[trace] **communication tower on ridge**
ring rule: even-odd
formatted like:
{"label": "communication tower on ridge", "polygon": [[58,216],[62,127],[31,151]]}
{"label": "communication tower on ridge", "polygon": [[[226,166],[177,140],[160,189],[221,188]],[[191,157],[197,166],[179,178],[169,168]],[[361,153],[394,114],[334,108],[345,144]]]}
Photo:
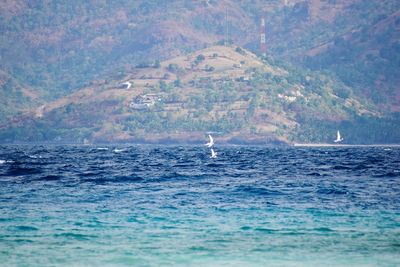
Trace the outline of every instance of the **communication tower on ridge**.
{"label": "communication tower on ridge", "polygon": [[265,20],[262,16],[260,23],[260,32],[259,30],[260,36],[260,51],[261,55],[265,57],[267,52],[266,37],[266,31]]}
{"label": "communication tower on ridge", "polygon": [[228,10],[229,9],[225,8],[225,23],[224,44],[226,47],[229,43],[229,34],[228,17]]}

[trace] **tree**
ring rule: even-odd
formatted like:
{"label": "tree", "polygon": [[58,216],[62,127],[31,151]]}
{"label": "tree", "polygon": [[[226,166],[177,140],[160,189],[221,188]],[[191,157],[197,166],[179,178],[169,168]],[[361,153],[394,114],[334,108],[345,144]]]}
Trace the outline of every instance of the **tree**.
{"label": "tree", "polygon": [[205,60],[205,56],[201,54],[199,54],[196,59],[197,61],[201,62],[201,61]]}
{"label": "tree", "polygon": [[182,83],[179,77],[174,81],[174,86],[177,87],[182,87]]}
{"label": "tree", "polygon": [[178,65],[174,63],[170,63],[172,64],[169,64],[167,68],[168,70],[169,71],[173,73],[177,72],[179,67],[178,66]]}
{"label": "tree", "polygon": [[257,94],[253,94],[253,95],[250,101],[247,111],[246,117],[249,118],[253,116],[255,111],[258,106],[258,98]]}
{"label": "tree", "polygon": [[245,55],[246,54],[244,50],[240,47],[237,47],[235,50],[236,52],[242,55]]}

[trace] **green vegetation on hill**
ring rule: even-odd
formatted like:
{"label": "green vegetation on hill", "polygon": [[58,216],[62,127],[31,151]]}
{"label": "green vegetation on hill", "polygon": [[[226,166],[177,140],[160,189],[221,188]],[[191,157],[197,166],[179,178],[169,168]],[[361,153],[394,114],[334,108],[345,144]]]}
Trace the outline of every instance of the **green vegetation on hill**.
{"label": "green vegetation on hill", "polygon": [[[263,15],[267,23],[267,40],[269,51],[274,57],[288,59],[296,63],[318,70],[325,69],[336,75],[348,85],[357,89],[356,93],[370,97],[378,103],[394,104],[393,94],[399,83],[397,76],[399,43],[398,34],[400,1],[391,0],[358,1],[354,0],[316,1],[288,1],[289,5],[284,5],[284,1],[240,1],[236,0],[220,1],[163,1],[159,0],[143,1],[30,1],[23,0],[0,2],[0,49],[1,53],[0,68],[9,73],[22,83],[42,92],[49,99],[54,99],[79,89],[96,79],[102,80],[110,78],[110,74],[123,74],[130,71],[132,66],[148,60],[165,59],[214,44],[225,38],[226,25],[228,28],[228,38],[238,45],[248,47],[255,51],[257,47],[259,18]],[[228,11],[228,25],[225,24],[225,11]]]}
{"label": "green vegetation on hill", "polygon": [[270,48],[273,53],[293,62],[315,70],[325,70],[336,76],[354,91],[359,96],[367,97],[383,109],[398,111],[400,102],[398,91],[400,80],[398,75],[400,66],[400,41],[399,37],[400,15],[400,2],[391,0],[375,1],[301,1],[290,7],[285,7],[269,13],[267,21],[270,29]]}
{"label": "green vegetation on hill", "polygon": [[396,144],[400,143],[400,135],[398,134],[400,131],[400,113],[394,113],[383,118],[382,117],[368,116],[356,116],[351,120],[336,122],[324,120],[317,120],[310,118],[303,118],[299,123],[294,135],[297,138],[293,141],[307,143],[319,143],[323,142],[331,143],[336,137],[336,130],[340,130],[345,139],[343,143],[348,144]]}
{"label": "green vegetation on hill", "polygon": [[40,103],[40,96],[35,92],[26,86],[20,84],[17,80],[6,73],[0,71],[0,125],[6,124],[8,120],[15,116],[20,112],[27,111],[39,103]]}
{"label": "green vegetation on hill", "polygon": [[[329,141],[328,133],[341,126],[354,133],[367,125],[374,133],[367,136],[361,134],[353,135],[353,142],[381,142],[380,136],[387,136],[387,143],[397,139],[394,134],[379,134],[379,131],[390,132],[398,126],[397,116],[390,113],[400,111],[399,48],[400,2],[392,0],[266,1],[259,0],[247,1],[230,0],[224,1],[153,0],[147,1],[30,1],[22,0],[0,2],[0,69],[8,78],[0,78],[0,141],[26,140],[33,141],[48,140],[95,141],[129,140],[153,138],[161,132],[171,135],[209,131],[220,132],[227,139],[239,136],[258,138],[262,140],[305,141]],[[268,56],[263,63],[247,50],[257,51],[260,16],[266,17]],[[156,93],[162,98],[146,111],[132,109],[129,104],[136,96]],[[135,85],[129,92],[116,88],[127,79]],[[222,44],[226,34],[232,47],[227,50],[212,45]]]}
{"label": "green vegetation on hill", "polygon": [[[297,140],[298,122],[306,117],[321,121],[350,121],[354,118],[367,114],[374,116],[376,112],[353,96],[351,90],[342,83],[326,75],[303,70],[270,57],[261,60],[245,49],[235,47],[213,46],[188,55],[179,57],[155,65],[141,66],[121,79],[100,85],[92,86],[49,104],[33,113],[30,118],[1,133],[0,138],[6,140],[81,142],[85,139],[97,142],[105,142],[164,139],[179,134],[187,136],[191,133],[218,132],[222,139],[227,140],[240,138],[265,142]],[[125,81],[130,81],[134,85],[129,89],[117,88]],[[142,102],[136,99],[150,99]],[[142,103],[151,103],[147,107]]]}

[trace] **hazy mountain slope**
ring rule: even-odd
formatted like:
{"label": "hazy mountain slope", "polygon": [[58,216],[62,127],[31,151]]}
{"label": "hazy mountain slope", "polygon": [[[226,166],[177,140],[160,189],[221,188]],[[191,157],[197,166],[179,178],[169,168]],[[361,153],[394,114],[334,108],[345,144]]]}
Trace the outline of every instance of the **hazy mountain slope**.
{"label": "hazy mountain slope", "polygon": [[13,117],[22,112],[26,112],[35,106],[42,102],[41,97],[38,93],[27,86],[20,83],[14,78],[10,75],[0,70],[0,125],[5,123]]}
{"label": "hazy mountain slope", "polygon": [[[232,3],[217,3],[210,7],[202,2],[182,1],[156,1],[115,1],[111,2],[99,1],[25,1],[0,3],[0,30],[2,34],[0,38],[1,60],[0,66],[20,79],[38,89],[48,92],[50,97],[59,96],[81,87],[89,81],[107,74],[123,71],[143,61],[167,58],[178,55],[185,51],[195,50],[220,40],[224,32],[224,23],[225,5],[231,10],[232,26],[240,24],[241,31],[235,31],[234,35],[245,35],[245,31],[253,22]],[[245,37],[241,43],[250,41]]]}
{"label": "hazy mountain slope", "polygon": [[[276,93],[275,98],[264,97],[269,105],[279,107],[280,111],[273,111],[290,123],[284,126],[275,123],[272,132],[279,130],[279,136],[273,133],[271,138],[295,138],[301,136],[300,140],[325,140],[318,131],[328,132],[346,122],[372,123],[369,128],[385,127],[385,132],[392,132],[397,120],[396,114],[388,114],[399,110],[400,105],[399,72],[399,14],[400,2],[392,0],[326,0],[249,1],[227,0],[187,1],[180,0],[168,1],[155,0],[143,1],[118,0],[110,2],[97,0],[87,1],[52,1],[9,0],[0,2],[0,67],[12,80],[1,93],[2,99],[0,114],[3,120],[36,105],[36,117],[47,111],[41,108],[42,102],[30,96],[37,95],[54,105],[54,100],[66,101],[71,93],[78,92],[83,88],[100,88],[107,91],[111,85],[142,71],[144,67],[219,43],[226,38],[235,45],[243,46],[254,52],[258,51],[258,27],[261,15],[266,18],[267,27],[268,60],[272,67],[285,69],[289,76],[283,79],[260,74],[253,69],[244,76],[258,77],[259,83],[247,81],[249,90],[255,93],[266,94],[263,87],[272,84]],[[42,138],[65,135],[51,132],[63,127],[56,123],[63,123],[64,110],[57,115],[45,117],[31,131],[36,131],[43,122]],[[309,86],[324,100],[302,101],[297,100],[287,104],[297,91],[288,89],[299,86]],[[242,122],[236,122],[232,124],[250,127],[253,133],[263,132],[256,127],[263,124],[262,119],[244,117]],[[198,93],[198,88],[180,74],[169,72],[165,82],[172,83],[176,79],[186,86],[195,88],[193,94]],[[114,104],[106,103],[103,119],[114,125],[114,116],[109,114],[120,101],[118,97],[132,97],[115,94]],[[92,132],[106,132],[101,125],[83,125],[89,129],[76,131],[81,135],[92,138]],[[67,111],[78,117],[94,111],[82,112],[86,105],[75,106],[74,101]],[[32,120],[35,116],[24,113],[11,120],[16,124]],[[209,93],[217,94],[222,85],[214,82]],[[203,131],[207,126],[188,126],[187,121],[180,121],[185,129],[192,127]],[[233,81],[231,87],[240,92],[243,82]],[[185,92],[176,88],[175,95],[185,99]],[[211,128],[222,129],[219,120],[215,119]],[[145,88],[148,78],[139,79],[142,83],[136,85]],[[381,137],[377,136],[374,140],[395,140],[391,137]],[[31,139],[37,138],[37,132],[32,132]],[[298,66],[281,63],[286,60]],[[158,115],[152,119],[164,122]],[[159,75],[146,71],[144,75]],[[21,87],[26,97],[20,97]],[[70,134],[71,140],[79,134]],[[193,102],[205,101],[201,97]],[[210,115],[203,114],[209,122]],[[252,97],[246,97],[247,105]],[[373,116],[365,119],[368,112]],[[164,86],[149,83],[149,86]],[[387,119],[388,123],[378,123]],[[363,118],[358,117],[364,111]],[[87,99],[94,99],[91,94]],[[77,124],[70,124],[77,129]]]}
{"label": "hazy mountain slope", "polygon": [[[341,121],[350,121],[356,116],[367,115],[376,116],[380,114],[353,96],[350,89],[338,81],[323,75],[317,75],[276,61],[271,58],[262,61],[255,55],[239,47],[214,46],[183,56],[177,57],[155,65],[138,67],[134,69],[121,79],[96,84],[34,110],[13,124],[13,128],[3,129],[0,136],[3,140],[48,141],[81,142],[85,139],[94,142],[111,142],[177,140],[184,142],[200,141],[205,132],[212,131],[217,133],[221,141],[259,142],[263,143],[280,142],[289,142],[296,139],[298,121],[312,116],[315,120],[327,121],[337,125]],[[127,81],[134,85],[128,89],[121,89],[121,84]],[[141,101],[147,98],[151,99],[147,102]]]}
{"label": "hazy mountain slope", "polygon": [[216,0],[202,1],[163,1],[159,0],[143,1],[120,0],[111,2],[101,1],[36,1],[21,0],[0,2],[0,46],[1,56],[0,67],[22,82],[45,93],[53,99],[80,88],[95,79],[103,79],[111,74],[122,74],[143,61],[163,60],[186,52],[195,50],[222,40],[226,37],[236,44],[257,51],[259,17],[264,16],[267,22],[267,38],[269,50],[272,55],[317,69],[324,69],[336,74],[361,95],[365,95],[378,103],[387,104],[395,110],[399,106],[395,96],[400,84],[395,73],[399,71],[398,57],[399,1],[389,0],[363,1],[359,0],[259,1]]}
{"label": "hazy mountain slope", "polygon": [[398,95],[400,90],[400,81],[397,74],[400,70],[400,1],[365,1],[353,0],[319,1],[310,1],[298,2],[271,14],[267,19],[271,31],[270,36],[271,51],[276,54],[299,64],[303,64],[315,70],[326,70],[336,75],[359,95],[365,96],[389,110],[398,111],[400,106],[400,99]]}

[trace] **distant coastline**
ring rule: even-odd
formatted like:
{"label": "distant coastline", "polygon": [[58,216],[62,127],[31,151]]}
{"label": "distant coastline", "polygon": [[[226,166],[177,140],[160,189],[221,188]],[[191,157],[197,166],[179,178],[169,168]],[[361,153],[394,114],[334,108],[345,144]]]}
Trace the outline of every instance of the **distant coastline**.
{"label": "distant coastline", "polygon": [[[159,140],[155,140],[137,139],[139,140],[119,141],[107,141],[103,140],[85,144],[81,142],[58,142],[52,141],[46,142],[40,141],[42,142],[0,142],[0,146],[15,145],[36,145],[40,146],[45,145],[57,146],[59,145],[82,146],[97,146],[101,145],[110,146],[133,145],[150,145],[173,146],[194,146],[203,145],[204,141],[197,139],[189,141],[187,140],[163,139]],[[232,139],[230,140],[220,140],[218,145],[227,146],[251,146],[296,147],[316,147],[314,148],[323,147],[371,147],[400,147],[400,144],[340,144],[318,143],[288,143],[279,141],[265,142],[258,140],[246,140],[248,141]]]}
{"label": "distant coastline", "polygon": [[294,143],[293,146],[296,147],[400,147],[400,144],[338,144],[320,143]]}

